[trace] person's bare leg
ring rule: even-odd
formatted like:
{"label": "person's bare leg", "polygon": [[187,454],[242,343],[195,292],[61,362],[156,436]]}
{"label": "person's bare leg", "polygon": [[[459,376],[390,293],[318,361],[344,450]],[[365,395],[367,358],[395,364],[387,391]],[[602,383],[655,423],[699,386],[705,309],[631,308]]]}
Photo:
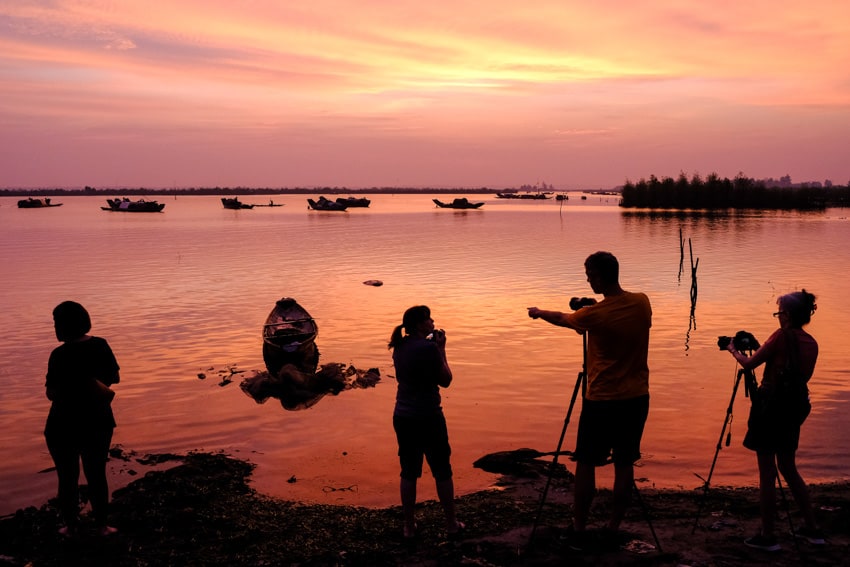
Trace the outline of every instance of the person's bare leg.
{"label": "person's bare leg", "polygon": [[612,515],[607,526],[610,531],[617,531],[623,519],[631,501],[632,488],[634,483],[634,471],[632,463],[619,464],[615,463],[615,474],[613,490]]}
{"label": "person's bare leg", "polygon": [[797,470],[795,459],[795,451],[783,452],[777,454],[777,464],[779,470],[786,482],[803,516],[806,527],[814,530],[818,528],[811,503],[809,492],[806,483]]}
{"label": "person's bare leg", "polygon": [[402,506],[404,526],[403,527],[404,537],[413,537],[416,533],[415,510],[417,487],[417,483],[416,479],[411,480],[402,478],[400,482],[400,491]]}
{"label": "person's bare leg", "polygon": [[453,479],[451,477],[446,480],[436,482],[436,486],[438,497],[444,510],[445,516],[446,528],[449,533],[453,533],[458,531],[458,522],[456,516]]}
{"label": "person's bare leg", "polygon": [[775,526],[776,504],[776,471],[775,454],[767,452],[758,452],[757,456],[759,471],[759,483],[760,505],[762,525],[762,534],[767,537],[773,536]]}
{"label": "person's bare leg", "polygon": [[576,465],[574,495],[574,511],[573,524],[575,531],[585,531],[590,509],[595,493],[596,488],[595,483],[595,466],[579,462]]}

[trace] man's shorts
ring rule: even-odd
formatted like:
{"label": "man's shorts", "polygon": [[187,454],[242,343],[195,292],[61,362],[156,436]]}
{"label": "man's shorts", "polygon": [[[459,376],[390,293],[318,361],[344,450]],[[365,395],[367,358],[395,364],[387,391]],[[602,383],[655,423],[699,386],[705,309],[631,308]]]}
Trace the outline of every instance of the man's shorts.
{"label": "man's shorts", "polygon": [[450,460],[451,451],[448,439],[447,427],[444,415],[440,412],[434,415],[421,417],[393,416],[393,424],[399,447],[398,453],[401,466],[401,477],[408,480],[418,479],[422,474],[423,456],[427,461],[435,481],[442,481],[450,479],[452,475]]}
{"label": "man's shorts", "polygon": [[616,464],[630,464],[640,459],[640,444],[649,408],[649,394],[643,396],[622,400],[583,400],[577,435],[576,447],[573,458],[578,462],[595,466],[605,465],[612,461]]}

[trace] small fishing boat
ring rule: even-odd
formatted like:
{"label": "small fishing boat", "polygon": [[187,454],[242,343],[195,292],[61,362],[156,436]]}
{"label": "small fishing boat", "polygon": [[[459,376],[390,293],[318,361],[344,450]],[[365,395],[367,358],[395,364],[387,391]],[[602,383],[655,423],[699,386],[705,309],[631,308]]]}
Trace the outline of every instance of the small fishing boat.
{"label": "small fishing boat", "polygon": [[256,205],[242,203],[237,197],[229,198],[224,197],[220,199],[225,209],[251,209]]}
{"label": "small fishing boat", "polygon": [[108,207],[101,207],[102,210],[122,212],[161,212],[165,206],[164,202],[161,204],[154,200],[150,201],[143,199],[132,201],[127,197],[120,199],[107,199]]}
{"label": "small fishing boat", "polygon": [[30,198],[19,200],[17,203],[18,208],[36,208],[57,207],[62,205],[62,203],[51,203],[51,198],[36,198],[28,197]]}
{"label": "small fishing boat", "polygon": [[347,204],[336,202],[338,201],[332,201],[322,196],[320,196],[317,201],[309,198],[307,200],[310,208],[319,211],[337,211],[341,212],[347,210],[348,206]]}
{"label": "small fishing boat", "polygon": [[270,199],[268,204],[255,204],[252,206],[257,207],[281,207],[285,205],[281,203],[274,203],[274,201]]}
{"label": "small fishing boat", "polygon": [[464,197],[460,198],[455,198],[451,203],[445,203],[437,199],[433,199],[434,203],[440,208],[465,209],[476,209],[484,205],[484,202],[471,203],[467,198]]}
{"label": "small fishing boat", "polygon": [[293,298],[284,297],[276,302],[274,307],[268,316],[263,327],[263,358],[269,373],[276,376],[285,365],[292,364],[302,372],[315,372],[319,355],[315,342],[318,331],[317,324],[307,311]]}
{"label": "small fishing boat", "polygon": [[363,197],[358,197],[351,196],[344,198],[341,197],[334,200],[336,203],[345,205],[349,208],[362,208],[369,207],[370,203],[371,203],[370,199]]}

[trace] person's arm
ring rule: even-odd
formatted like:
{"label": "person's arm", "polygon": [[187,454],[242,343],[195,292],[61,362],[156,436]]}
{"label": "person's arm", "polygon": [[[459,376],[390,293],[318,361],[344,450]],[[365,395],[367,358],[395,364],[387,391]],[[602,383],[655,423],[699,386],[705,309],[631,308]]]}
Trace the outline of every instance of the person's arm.
{"label": "person's arm", "polygon": [[773,342],[770,339],[753,353],[751,357],[736,349],[734,341],[730,341],[726,348],[740,365],[745,370],[751,370],[766,362],[771,355]]}
{"label": "person's arm", "polygon": [[440,354],[441,363],[438,372],[437,382],[439,386],[446,388],[451,384],[453,377],[452,372],[448,363],[445,350],[446,344],[446,337],[444,332],[435,333],[435,337],[434,341]]}
{"label": "person's arm", "polygon": [[568,320],[569,314],[558,311],[546,310],[542,310],[536,307],[528,307],[528,315],[533,319],[541,319],[549,323],[554,325],[573,329],[580,333],[579,329]]}

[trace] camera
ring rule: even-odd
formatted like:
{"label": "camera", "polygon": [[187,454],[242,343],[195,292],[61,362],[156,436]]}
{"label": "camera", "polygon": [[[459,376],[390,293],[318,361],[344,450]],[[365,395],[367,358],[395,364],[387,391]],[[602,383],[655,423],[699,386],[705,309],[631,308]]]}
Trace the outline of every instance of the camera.
{"label": "camera", "polygon": [[444,337],[446,332],[442,329],[435,329],[433,332],[426,336],[426,339],[430,341],[435,342],[440,338]]}
{"label": "camera", "polygon": [[755,351],[761,346],[753,335],[747,331],[741,330],[736,333],[734,337],[724,336],[719,336],[717,343],[720,350],[726,350],[731,341],[734,346],[737,351]]}
{"label": "camera", "polygon": [[598,302],[593,298],[581,297],[572,297],[569,302],[569,307],[574,311],[586,306],[595,305]]}

